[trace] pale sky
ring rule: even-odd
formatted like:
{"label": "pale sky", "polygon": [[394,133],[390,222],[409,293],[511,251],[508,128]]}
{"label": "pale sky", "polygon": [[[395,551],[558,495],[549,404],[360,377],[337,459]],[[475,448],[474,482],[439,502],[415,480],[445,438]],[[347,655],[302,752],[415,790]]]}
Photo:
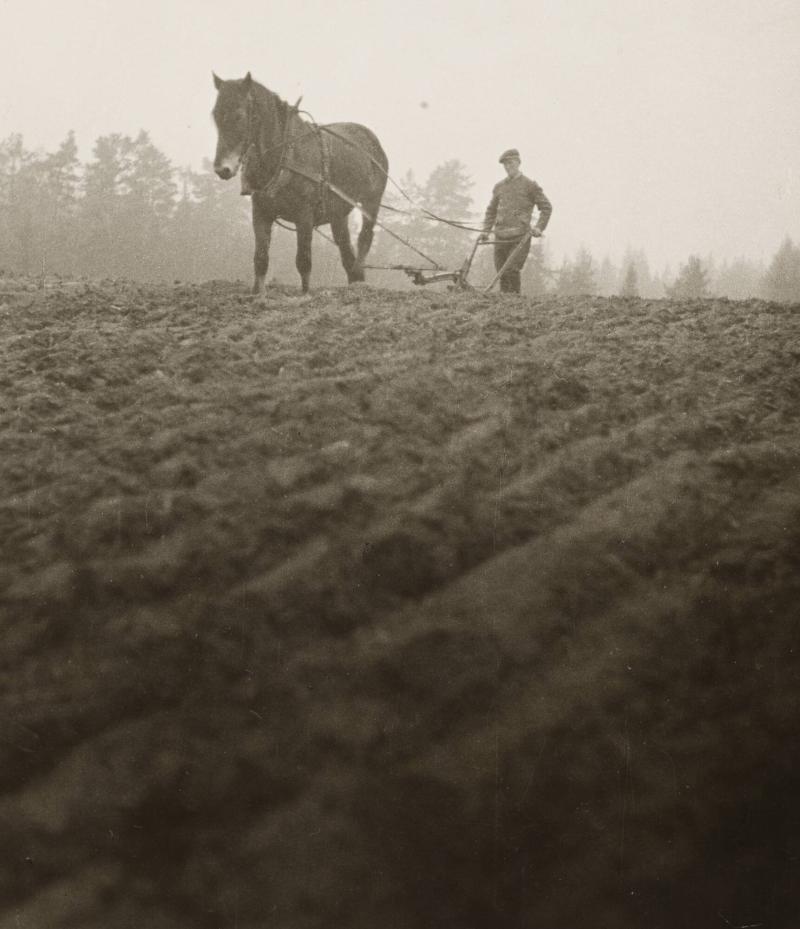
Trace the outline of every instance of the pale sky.
{"label": "pale sky", "polygon": [[411,168],[420,180],[446,159],[460,158],[473,178],[475,207],[481,213],[502,170],[497,157],[507,146],[521,149],[523,172],[539,181],[555,206],[547,238],[554,256],[587,246],[597,258],[619,258],[627,246],[644,248],[654,270],[681,262],[691,253],[769,260],[786,234],[800,242],[800,3],[794,0],[506,0],[491,3],[474,0],[296,0],[139,0],[112,3],[108,0],[0,0],[0,138],[21,131],[28,147],[53,150],[73,128],[86,161],[97,136],[115,132],[133,135],[143,128],[176,165],[198,166],[214,149],[212,68],[223,78],[242,77],[246,72],[291,102],[303,94],[303,105],[319,122],[356,121],[372,127],[385,147],[396,180]]}

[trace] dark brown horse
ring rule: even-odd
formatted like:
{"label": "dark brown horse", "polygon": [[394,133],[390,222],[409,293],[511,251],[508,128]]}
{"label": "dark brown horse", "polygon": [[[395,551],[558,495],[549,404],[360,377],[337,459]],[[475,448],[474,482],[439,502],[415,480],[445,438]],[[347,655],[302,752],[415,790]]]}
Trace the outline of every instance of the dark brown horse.
{"label": "dark brown horse", "polygon": [[[372,242],[374,226],[387,180],[388,160],[376,136],[366,127],[351,122],[318,126],[299,117],[298,110],[252,79],[249,72],[243,80],[223,80],[213,74],[218,96],[212,113],[219,133],[213,168],[221,179],[229,180],[242,170],[242,191],[252,195],[252,218],[255,237],[254,294],[264,293],[272,226],[277,218],[295,223],[297,239],[296,265],[301,278],[303,294],[308,291],[311,266],[311,243],[314,227],[329,223],[350,283],[364,280],[363,264]],[[356,203],[362,208],[362,224],[354,254],[347,219]]]}

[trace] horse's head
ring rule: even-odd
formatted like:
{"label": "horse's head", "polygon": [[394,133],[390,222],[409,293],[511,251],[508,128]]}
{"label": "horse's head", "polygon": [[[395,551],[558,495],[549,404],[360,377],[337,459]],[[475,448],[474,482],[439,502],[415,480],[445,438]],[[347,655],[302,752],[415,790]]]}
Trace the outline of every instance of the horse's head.
{"label": "horse's head", "polygon": [[214,85],[219,93],[212,113],[218,132],[218,138],[214,162],[214,170],[221,179],[228,180],[235,176],[241,165],[250,142],[250,114],[252,86],[253,82],[249,71],[244,79],[236,80],[223,80],[213,73]]}

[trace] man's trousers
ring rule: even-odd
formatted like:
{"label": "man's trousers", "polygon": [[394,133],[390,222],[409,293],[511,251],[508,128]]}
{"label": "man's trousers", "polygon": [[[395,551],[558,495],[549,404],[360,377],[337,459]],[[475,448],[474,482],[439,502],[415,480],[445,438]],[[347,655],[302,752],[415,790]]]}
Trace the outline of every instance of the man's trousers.
{"label": "man's trousers", "polygon": [[[529,235],[526,242],[522,245],[508,268],[500,278],[500,291],[507,293],[521,293],[521,272],[529,253],[531,245],[531,239]],[[494,246],[494,263],[496,272],[500,271],[508,258],[520,242],[520,236],[512,239],[496,239]]]}

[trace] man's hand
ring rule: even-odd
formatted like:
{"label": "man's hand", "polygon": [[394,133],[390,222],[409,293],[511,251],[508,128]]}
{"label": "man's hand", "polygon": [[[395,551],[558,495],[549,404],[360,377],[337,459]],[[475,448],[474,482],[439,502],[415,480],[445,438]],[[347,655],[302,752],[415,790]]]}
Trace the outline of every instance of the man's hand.
{"label": "man's hand", "polygon": [[488,241],[489,239],[489,234],[488,232],[484,232],[480,234],[479,239],[478,238],[479,243],[484,243]]}
{"label": "man's hand", "polygon": [[533,227],[531,230],[531,234],[532,236],[537,238],[541,237],[543,233],[541,229],[537,227]]}

